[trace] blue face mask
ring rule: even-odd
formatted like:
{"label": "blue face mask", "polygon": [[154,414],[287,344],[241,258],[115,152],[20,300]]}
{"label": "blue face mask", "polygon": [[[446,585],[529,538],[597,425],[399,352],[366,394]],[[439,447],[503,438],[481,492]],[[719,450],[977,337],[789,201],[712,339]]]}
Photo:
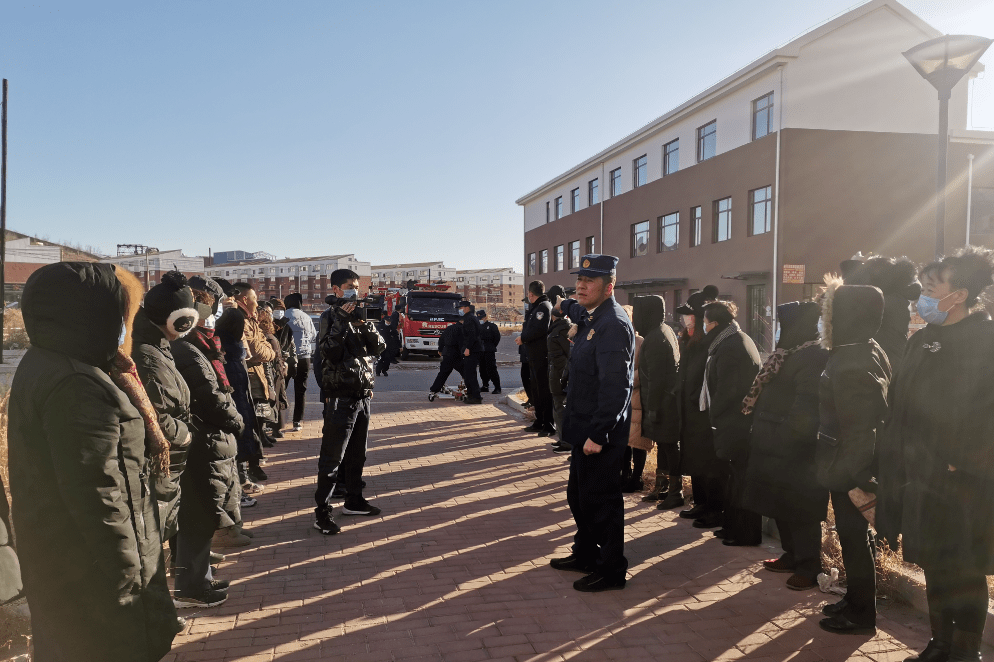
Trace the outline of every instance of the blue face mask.
{"label": "blue face mask", "polygon": [[941,325],[946,321],[949,311],[941,311],[938,309],[939,303],[955,293],[951,293],[945,297],[938,299],[924,295],[921,295],[917,303],[917,312],[927,324]]}
{"label": "blue face mask", "polygon": [[358,295],[358,291],[355,289],[348,289],[342,291],[343,293],[341,298],[346,299],[356,299]]}
{"label": "blue face mask", "polygon": [[778,325],[778,327],[776,330],[774,338],[775,342],[775,344],[778,344],[780,340],[781,334],[781,329]]}

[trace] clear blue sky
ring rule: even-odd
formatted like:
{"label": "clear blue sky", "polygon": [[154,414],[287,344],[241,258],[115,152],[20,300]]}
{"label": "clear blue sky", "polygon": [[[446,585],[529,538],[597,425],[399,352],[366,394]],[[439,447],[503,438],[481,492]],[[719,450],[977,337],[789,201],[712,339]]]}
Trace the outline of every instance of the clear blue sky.
{"label": "clear blue sky", "polygon": [[[0,27],[0,75],[10,79],[8,225],[13,230],[114,250],[117,243],[140,243],[200,256],[209,250],[263,250],[286,257],[352,252],[373,264],[438,259],[458,268],[522,267],[522,213],[513,200],[658,116],[767,51],[852,6],[854,0],[663,2],[543,1],[307,2],[303,1],[23,2],[6,2]],[[906,5],[940,30],[994,36],[994,4],[988,0],[907,0]],[[994,128],[994,49],[986,55],[987,77],[975,85],[974,126]]]}

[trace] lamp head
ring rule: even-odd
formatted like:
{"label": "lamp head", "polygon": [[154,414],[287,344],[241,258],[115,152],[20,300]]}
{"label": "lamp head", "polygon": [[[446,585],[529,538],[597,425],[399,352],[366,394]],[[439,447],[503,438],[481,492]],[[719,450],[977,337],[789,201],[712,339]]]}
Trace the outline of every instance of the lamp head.
{"label": "lamp head", "polygon": [[976,64],[994,40],[982,37],[967,35],[947,35],[921,43],[903,53],[918,73],[938,90],[941,97],[947,98],[952,89]]}

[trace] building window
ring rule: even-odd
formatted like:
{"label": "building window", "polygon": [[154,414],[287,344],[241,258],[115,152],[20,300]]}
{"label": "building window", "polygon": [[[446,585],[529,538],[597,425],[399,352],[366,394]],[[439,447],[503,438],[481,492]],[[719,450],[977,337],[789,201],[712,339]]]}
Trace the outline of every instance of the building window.
{"label": "building window", "polygon": [[771,187],[767,186],[762,188],[750,191],[750,203],[749,212],[750,216],[749,229],[750,236],[768,233],[771,229],[772,204],[771,191]]}
{"label": "building window", "polygon": [[690,232],[690,246],[695,247],[701,245],[702,241],[702,207],[696,206],[691,208],[690,213],[690,221],[691,225]]}
{"label": "building window", "polygon": [[649,239],[649,221],[643,221],[643,222],[632,224],[631,229],[632,236],[631,255],[633,258],[647,255],[647,251]]}
{"label": "building window", "polygon": [[551,203],[547,201],[546,206],[546,223],[549,223],[551,219]]}
{"label": "building window", "polygon": [[753,101],[753,107],[752,136],[753,140],[764,137],[771,132],[772,128],[773,102],[773,92],[771,92]]}
{"label": "building window", "polygon": [[641,186],[647,183],[647,155],[643,155],[640,157],[633,160],[633,188]]}
{"label": "building window", "polygon": [[[536,267],[536,253],[529,253],[528,271],[528,275],[533,276],[537,274]],[[462,280],[462,278],[459,279]]]}
{"label": "building window", "polygon": [[554,271],[564,271],[564,245],[559,245],[555,247],[555,254]]}
{"label": "building window", "polygon": [[541,275],[542,274],[548,273],[548,249],[544,249],[540,251],[539,262],[539,269],[538,273]]}
{"label": "building window", "polygon": [[663,176],[671,174],[675,172],[679,169],[679,138],[668,143],[663,146]]}
{"label": "building window", "polygon": [[579,212],[580,204],[580,191],[579,186],[571,191],[571,213]]}
{"label": "building window", "polygon": [[675,250],[678,248],[679,238],[679,212],[674,212],[658,218],[659,230],[659,245],[658,250],[661,252]]}
{"label": "building window", "polygon": [[713,225],[712,242],[715,243],[728,240],[731,236],[731,197],[727,197],[713,202],[713,212],[714,220]]}
{"label": "building window", "polygon": [[610,182],[611,198],[621,194],[621,167],[610,171]]}
{"label": "building window", "polygon": [[554,206],[555,213],[554,217],[556,221],[563,217],[563,205],[562,196],[560,196],[555,199],[555,208]]}
{"label": "building window", "polygon": [[599,203],[599,179],[596,178],[588,182],[588,206],[592,206]]}
{"label": "building window", "polygon": [[580,260],[580,242],[581,241],[577,240],[570,243],[570,259],[569,266],[572,270],[578,267]]}
{"label": "building window", "polygon": [[716,130],[717,122],[715,120],[697,129],[697,161],[701,162],[716,156]]}
{"label": "building window", "polygon": [[585,254],[596,254],[596,245],[594,236],[586,237],[585,245],[586,247]]}

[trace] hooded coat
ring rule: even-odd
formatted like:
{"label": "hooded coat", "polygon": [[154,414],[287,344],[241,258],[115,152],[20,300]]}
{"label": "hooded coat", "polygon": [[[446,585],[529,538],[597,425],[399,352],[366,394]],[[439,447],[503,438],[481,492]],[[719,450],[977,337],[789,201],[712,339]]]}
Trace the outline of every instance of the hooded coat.
{"label": "hooded coat", "polygon": [[192,438],[189,427],[190,417],[190,390],[176,366],[170,343],[161,329],[152,323],[145,314],[144,309],[140,309],[134,322],[132,357],[149,399],[158,414],[159,425],[170,446],[170,476],[156,476],[152,487],[158,503],[161,540],[169,540],[178,530],[178,513],[180,505],[181,479],[186,465],[189,448]]}
{"label": "hooded coat", "polygon": [[644,436],[659,444],[676,444],[680,437],[679,365],[681,356],[678,339],[671,327],[664,323],[665,313],[665,301],[658,294],[635,298],[633,302],[633,323],[635,330],[643,339],[638,354],[638,366],[639,394],[642,414],[641,427]]}
{"label": "hooded coat", "polygon": [[225,528],[240,522],[240,484],[236,464],[237,446],[236,437],[244,431],[244,424],[233,399],[231,387],[221,387],[211,362],[200,349],[192,344],[196,334],[210,333],[198,328],[187,336],[172,343],[176,365],[191,391],[192,438],[187,466],[183,481],[183,515],[218,529]]}
{"label": "hooded coat", "polygon": [[898,533],[903,535],[903,557],[928,569],[943,564],[990,575],[994,573],[994,416],[994,370],[994,323],[986,313],[978,312],[955,324],[947,326],[928,325],[910,338],[900,373],[896,375],[891,391],[891,412],[881,440],[878,518],[879,532],[895,547]]}
{"label": "hooded coat", "polygon": [[18,367],[11,390],[8,433],[12,510],[38,662],[152,662],[166,655],[179,628],[167,584],[156,517],[156,504],[148,486],[144,422],[140,414],[105,371],[117,351],[124,307],[122,287],[111,264],[60,263],[42,267],[29,278],[21,304],[31,345]]}
{"label": "hooded coat", "polygon": [[885,304],[881,290],[871,286],[840,286],[841,281],[830,278],[823,301],[822,316],[824,327],[821,344],[831,353],[820,380],[820,421],[816,459],[818,481],[830,491],[846,492],[856,487],[875,492],[875,486],[870,482],[876,471],[876,440],[887,414],[887,395],[891,377],[891,369],[886,355],[873,338],[880,326]]}
{"label": "hooded coat", "polygon": [[[819,423],[819,381],[829,356],[828,350],[816,345],[796,351],[785,358],[778,373],[764,386],[755,403],[748,461],[742,504],[745,509],[776,519],[791,522],[821,521],[826,517],[829,492],[816,481],[815,456]],[[778,317],[781,321],[781,336],[777,348],[789,350],[818,339],[817,325],[820,312],[819,304],[808,302],[784,304],[778,307]]]}

